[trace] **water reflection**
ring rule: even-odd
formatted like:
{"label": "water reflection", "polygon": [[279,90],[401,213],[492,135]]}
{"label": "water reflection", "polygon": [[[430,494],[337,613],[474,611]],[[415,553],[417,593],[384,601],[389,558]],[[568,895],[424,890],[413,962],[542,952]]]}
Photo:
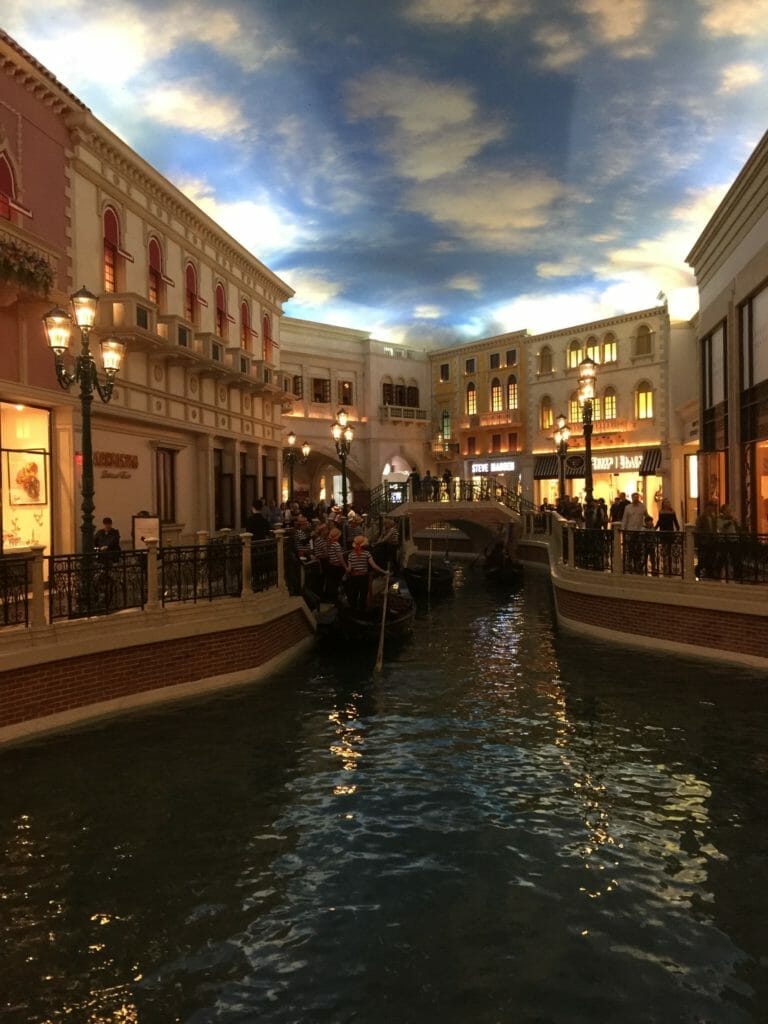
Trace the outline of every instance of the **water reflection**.
{"label": "water reflection", "polygon": [[768,843],[765,679],[605,647],[553,631],[548,589],[534,578],[499,604],[467,577],[455,599],[424,612],[416,641],[390,654],[381,674],[372,673],[373,657],[315,659],[250,691],[9,751],[0,758],[0,927],[9,950],[0,991],[0,1020],[31,1024],[53,1021],[300,1022],[534,1023],[760,1022],[768,1005],[766,920]]}

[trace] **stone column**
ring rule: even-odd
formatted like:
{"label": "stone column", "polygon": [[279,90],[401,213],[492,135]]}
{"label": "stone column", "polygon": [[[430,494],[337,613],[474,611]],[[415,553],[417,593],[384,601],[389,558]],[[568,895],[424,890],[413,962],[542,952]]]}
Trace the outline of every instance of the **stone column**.
{"label": "stone column", "polygon": [[159,610],[162,606],[160,598],[159,586],[158,559],[159,539],[148,537],[143,540],[146,546],[147,572],[147,600],[145,606],[145,611],[151,612]]}
{"label": "stone column", "polygon": [[34,628],[45,626],[46,622],[43,571],[43,553],[46,548],[42,545],[31,545],[33,556],[30,562],[31,578],[31,599],[29,619],[30,626]]}

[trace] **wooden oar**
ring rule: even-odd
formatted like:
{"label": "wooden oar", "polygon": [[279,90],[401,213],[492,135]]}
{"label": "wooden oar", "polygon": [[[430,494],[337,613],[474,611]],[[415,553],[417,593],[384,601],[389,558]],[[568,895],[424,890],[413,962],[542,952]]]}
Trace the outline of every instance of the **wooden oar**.
{"label": "wooden oar", "polygon": [[377,657],[376,663],[373,671],[378,672],[382,670],[387,608],[388,601],[389,583],[390,572],[388,570],[385,575],[385,586],[382,617]]}

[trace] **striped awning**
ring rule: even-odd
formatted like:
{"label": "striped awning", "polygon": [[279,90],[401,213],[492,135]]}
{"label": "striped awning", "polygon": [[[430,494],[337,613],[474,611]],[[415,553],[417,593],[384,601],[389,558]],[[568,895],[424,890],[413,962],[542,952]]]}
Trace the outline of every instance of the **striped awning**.
{"label": "striped awning", "polygon": [[558,479],[559,475],[559,462],[557,454],[535,455],[534,470],[533,476],[535,480],[554,479]]}
{"label": "striped awning", "polygon": [[661,465],[662,454],[660,448],[654,448],[650,449],[646,449],[643,454],[639,470],[639,475],[644,476],[657,475]]}

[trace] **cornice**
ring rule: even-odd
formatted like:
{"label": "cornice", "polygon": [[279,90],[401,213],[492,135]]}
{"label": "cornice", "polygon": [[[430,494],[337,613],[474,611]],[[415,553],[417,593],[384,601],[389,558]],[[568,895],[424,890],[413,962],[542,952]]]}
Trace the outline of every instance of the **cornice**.
{"label": "cornice", "polygon": [[590,332],[597,332],[609,328],[647,319],[651,317],[668,315],[668,310],[666,306],[658,306],[593,322],[581,324],[539,334],[529,335],[526,341],[532,343]]}
{"label": "cornice", "polygon": [[28,91],[34,94],[57,113],[61,113],[76,109],[87,111],[89,109],[49,71],[0,27],[0,67]]}

